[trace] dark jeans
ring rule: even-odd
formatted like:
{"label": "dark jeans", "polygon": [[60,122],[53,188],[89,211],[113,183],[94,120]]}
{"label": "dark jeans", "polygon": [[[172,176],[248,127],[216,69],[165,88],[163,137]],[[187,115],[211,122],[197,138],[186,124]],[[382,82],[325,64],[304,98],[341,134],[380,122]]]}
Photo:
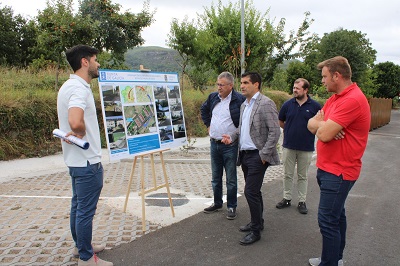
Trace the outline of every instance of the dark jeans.
{"label": "dark jeans", "polygon": [[217,206],[222,206],[223,204],[222,195],[223,197],[223,184],[222,180],[223,174],[223,169],[225,169],[226,176],[227,198],[227,208],[237,208],[237,165],[236,167],[238,147],[237,142],[229,145],[226,145],[222,143],[211,140],[211,146],[210,153],[211,151],[212,184],[214,196],[214,204]]}
{"label": "dark jeans", "polygon": [[101,163],[90,165],[88,161],[87,167],[69,167],[69,172],[71,177],[72,185],[71,214],[70,212],[70,227],[73,239],[77,248],[78,247],[80,259],[86,261],[90,259],[93,255],[93,251],[91,242],[92,240],[92,228],[93,220],[102,188],[103,186],[103,168]]}
{"label": "dark jeans", "polygon": [[259,150],[253,150],[255,151],[247,152],[241,151],[240,153],[241,167],[244,174],[245,182],[245,186],[244,193],[250,210],[251,218],[251,231],[256,235],[260,235],[260,231],[263,224],[263,201],[261,189],[265,173],[270,163],[263,164],[259,155]]}
{"label": "dark jeans", "polygon": [[320,199],[318,211],[318,221],[323,240],[322,243],[322,250],[320,266],[338,266],[338,260],[342,259],[346,241],[346,231],[347,225],[344,205],[349,192],[356,181],[351,181],[343,180],[342,175],[338,176],[319,169],[317,171],[317,181],[320,188]]}

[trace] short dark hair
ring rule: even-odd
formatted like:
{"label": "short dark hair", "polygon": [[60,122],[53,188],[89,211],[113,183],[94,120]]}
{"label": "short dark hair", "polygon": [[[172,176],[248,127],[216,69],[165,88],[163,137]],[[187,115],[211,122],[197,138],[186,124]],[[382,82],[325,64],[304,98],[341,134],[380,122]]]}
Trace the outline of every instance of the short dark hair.
{"label": "short dark hair", "polygon": [[247,77],[249,77],[251,83],[253,83],[253,84],[257,82],[259,83],[259,91],[261,91],[261,87],[262,81],[261,75],[257,72],[246,72],[241,75],[242,78]]}
{"label": "short dark hair", "polygon": [[100,52],[97,49],[89,46],[80,44],[81,45],[78,45],[74,46],[66,51],[66,58],[73,70],[75,72],[81,68],[81,59],[84,58],[88,59],[88,60],[95,55],[96,55]]}
{"label": "short dark hair", "polygon": [[350,65],[348,61],[345,57],[341,56],[337,56],[326,60],[322,62],[317,65],[317,66],[320,71],[323,67],[327,67],[329,71],[332,75],[336,72],[340,73],[345,79],[351,79],[352,73],[352,71]]}
{"label": "short dark hair", "polygon": [[296,84],[302,82],[303,82],[303,84],[302,88],[306,90],[307,88],[307,91],[310,87],[310,85],[309,81],[303,78],[299,78],[297,79],[296,79],[294,83]]}

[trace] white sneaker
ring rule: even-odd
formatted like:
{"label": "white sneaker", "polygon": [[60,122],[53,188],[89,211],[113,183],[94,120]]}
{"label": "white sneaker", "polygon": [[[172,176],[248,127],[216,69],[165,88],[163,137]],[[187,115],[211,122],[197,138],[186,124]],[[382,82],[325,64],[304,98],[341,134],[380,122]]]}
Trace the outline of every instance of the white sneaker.
{"label": "white sneaker", "polygon": [[[310,258],[309,261],[309,265],[313,266],[317,266],[321,263],[321,259],[320,257],[318,258]],[[342,259],[341,258],[338,262],[338,266],[343,266],[344,264]]]}
{"label": "white sneaker", "polygon": [[93,255],[88,261],[84,261],[80,259],[78,261],[78,266],[113,266],[113,264],[114,263],[103,260],[102,260],[95,255]]}
{"label": "white sneaker", "polygon": [[[101,244],[102,245],[92,245],[93,251],[94,253],[98,253],[104,250],[105,249],[105,245]],[[79,252],[77,247],[74,247],[73,251],[72,252],[73,256],[75,257],[79,257]]]}

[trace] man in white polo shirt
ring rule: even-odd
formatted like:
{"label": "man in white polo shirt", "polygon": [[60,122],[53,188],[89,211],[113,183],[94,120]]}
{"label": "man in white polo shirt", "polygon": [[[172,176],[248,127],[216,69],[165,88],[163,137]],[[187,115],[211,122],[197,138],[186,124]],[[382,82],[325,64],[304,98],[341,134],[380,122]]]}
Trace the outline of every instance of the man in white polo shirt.
{"label": "man in white polo shirt", "polygon": [[103,245],[92,245],[92,225],[97,205],[103,185],[103,168],[101,164],[101,146],[99,129],[94,98],[90,85],[91,80],[99,76],[98,70],[100,65],[97,61],[98,50],[94,48],[84,45],[78,45],[66,50],[66,56],[68,61],[74,72],[59,90],[57,101],[57,110],[60,130],[67,132],[67,136],[74,136],[89,142],[90,146],[86,151],[75,145],[71,145],[70,141],[62,141],[62,145],[64,160],[69,169],[72,183],[72,194],[70,220],[70,227],[75,246],[73,253],[75,256],[79,256],[78,266],[89,265],[113,266],[113,263],[102,260],[97,257],[95,253],[102,251],[106,247]]}

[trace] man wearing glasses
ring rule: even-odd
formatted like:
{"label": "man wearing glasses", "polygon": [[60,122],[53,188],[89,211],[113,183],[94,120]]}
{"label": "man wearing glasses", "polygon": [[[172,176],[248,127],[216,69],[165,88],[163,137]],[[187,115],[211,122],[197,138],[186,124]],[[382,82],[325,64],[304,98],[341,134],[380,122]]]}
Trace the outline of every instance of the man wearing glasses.
{"label": "man wearing glasses", "polygon": [[228,72],[222,72],[217,79],[218,91],[211,93],[201,107],[201,117],[208,130],[210,138],[210,146],[212,177],[212,185],[214,197],[214,203],[210,206],[204,209],[204,213],[212,213],[217,211],[222,208],[223,202],[222,196],[223,194],[223,169],[225,169],[226,176],[227,198],[227,219],[232,220],[236,218],[237,196],[237,171],[236,166],[238,150],[238,141],[229,144],[225,144],[221,142],[223,134],[232,134],[238,129],[240,114],[240,105],[244,102],[245,97],[233,89],[234,83],[234,78],[232,74]]}

